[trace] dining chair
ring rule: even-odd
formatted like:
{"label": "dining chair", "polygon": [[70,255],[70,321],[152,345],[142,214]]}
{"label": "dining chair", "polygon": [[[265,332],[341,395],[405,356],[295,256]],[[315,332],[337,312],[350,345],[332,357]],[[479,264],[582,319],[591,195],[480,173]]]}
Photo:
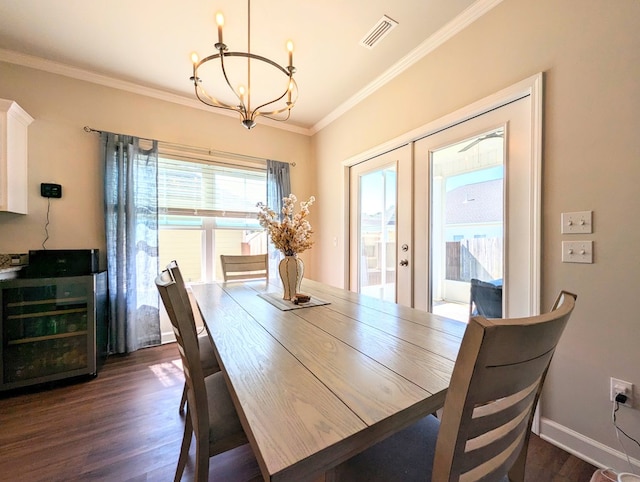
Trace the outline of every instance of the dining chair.
{"label": "dining chair", "polygon": [[220,255],[222,271],[225,282],[230,281],[256,279],[268,278],[268,261],[267,254],[260,254],[258,255]]}
{"label": "dining chair", "polygon": [[363,481],[406,482],[417,480],[439,482],[503,481],[523,482],[526,457],[534,411],[556,346],[575,305],[576,296],[562,290],[550,312],[537,316],[509,319],[488,319],[482,316],[471,317],[465,332],[445,400],[441,421],[430,415],[348,460],[335,469],[334,477],[337,482]]}
{"label": "dining chair", "polygon": [[156,278],[155,282],[166,310],[169,315],[178,344],[187,386],[187,413],[182,443],[174,481],[177,482],[181,480],[188,459],[192,436],[195,433],[196,452],[195,481],[207,481],[209,473],[209,458],[248,443],[248,440],[241,424],[222,373],[218,372],[204,376],[199,354],[197,337],[188,312],[191,308],[183,300],[176,282],[169,270],[165,270]]}
{"label": "dining chair", "polygon": [[471,279],[470,294],[470,316],[480,315],[489,318],[502,318],[502,306],[503,290],[502,286],[476,279]]}
{"label": "dining chair", "polygon": [[[198,342],[199,354],[204,376],[220,371],[220,367],[216,358],[213,343],[208,333],[197,333],[197,325],[203,325],[202,319],[196,320],[195,312],[199,314],[199,310],[194,310],[193,306],[195,303],[188,291],[183,276],[175,259],[168,264],[166,269],[170,272],[176,283],[177,289],[184,304],[192,308],[187,310],[187,314],[192,323]],[[187,386],[185,382],[179,407],[179,412],[183,414],[187,399]]]}

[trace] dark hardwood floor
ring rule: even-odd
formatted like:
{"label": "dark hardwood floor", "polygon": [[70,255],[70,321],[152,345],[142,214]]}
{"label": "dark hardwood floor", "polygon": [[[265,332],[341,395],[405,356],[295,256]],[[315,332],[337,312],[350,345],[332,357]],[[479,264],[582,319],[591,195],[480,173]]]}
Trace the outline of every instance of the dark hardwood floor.
{"label": "dark hardwood floor", "polygon": [[[116,482],[173,481],[183,430],[183,418],[177,411],[183,385],[183,378],[176,345],[172,344],[138,351],[130,355],[110,357],[96,379],[29,393],[2,395],[0,399],[0,481],[111,481]],[[527,482],[588,482],[596,468],[532,435],[527,464]],[[261,480],[257,466],[247,455],[248,446],[211,459],[210,479],[227,482],[254,482]],[[183,480],[193,480],[193,466],[189,462]]]}

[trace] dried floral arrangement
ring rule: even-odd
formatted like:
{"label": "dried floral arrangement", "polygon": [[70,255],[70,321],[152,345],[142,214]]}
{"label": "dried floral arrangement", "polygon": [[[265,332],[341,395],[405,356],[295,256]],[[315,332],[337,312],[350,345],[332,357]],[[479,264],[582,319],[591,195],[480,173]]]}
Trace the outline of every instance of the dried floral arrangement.
{"label": "dried floral arrangement", "polygon": [[294,213],[297,198],[293,193],[283,199],[282,217],[277,213],[267,206],[262,204],[258,205],[259,209],[258,218],[260,225],[267,229],[269,235],[275,247],[280,250],[287,256],[291,256],[302,252],[309,248],[314,244],[311,240],[312,229],[308,220],[306,219],[309,214],[309,207],[315,202],[315,198],[311,196],[308,201],[300,201],[300,211]]}

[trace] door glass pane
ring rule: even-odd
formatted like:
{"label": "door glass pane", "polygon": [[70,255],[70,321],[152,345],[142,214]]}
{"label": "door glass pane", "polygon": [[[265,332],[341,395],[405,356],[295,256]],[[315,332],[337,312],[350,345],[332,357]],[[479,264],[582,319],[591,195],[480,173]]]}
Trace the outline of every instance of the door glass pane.
{"label": "door glass pane", "polygon": [[387,167],[361,175],[359,181],[359,250],[360,254],[359,271],[359,292],[381,299],[396,301],[396,222],[397,176],[395,163]]}
{"label": "door glass pane", "polygon": [[432,292],[431,306],[434,313],[465,321],[469,318],[470,282],[472,278],[501,285],[503,277],[504,185],[504,128],[499,128],[431,152],[432,171],[431,281]]}

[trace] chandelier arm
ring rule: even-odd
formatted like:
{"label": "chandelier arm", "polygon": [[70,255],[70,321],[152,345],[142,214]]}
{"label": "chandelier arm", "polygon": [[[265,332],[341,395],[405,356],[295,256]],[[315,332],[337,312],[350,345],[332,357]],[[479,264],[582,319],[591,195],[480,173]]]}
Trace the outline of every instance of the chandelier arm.
{"label": "chandelier arm", "polygon": [[[197,75],[198,70],[204,63],[221,57],[220,53],[206,57],[196,64],[194,71],[194,88],[196,97],[203,103],[212,107],[216,107],[234,111],[238,111],[237,106],[233,106],[220,101],[208,93],[205,88],[199,85],[200,79]],[[200,94],[201,91],[206,98],[203,98]]]}
{"label": "chandelier arm", "polygon": [[271,115],[276,115],[283,112],[288,111],[289,113],[287,119],[290,115],[290,111],[294,106],[297,99],[297,84],[294,79],[290,76],[290,82],[292,82],[295,88],[296,94],[295,100],[283,108],[268,112],[260,112],[260,109],[266,106],[279,101],[286,95],[289,90],[288,87],[285,91],[281,96],[273,100],[263,104],[258,107],[254,110],[255,116],[263,116],[268,117]]}
{"label": "chandelier arm", "polygon": [[[275,67],[283,73],[288,77],[290,76],[289,72],[287,68],[283,67],[274,61],[263,56],[256,54],[245,52],[237,52],[228,52],[224,53],[224,57],[244,57],[265,62]],[[200,63],[201,64],[211,59],[216,58],[221,54],[215,54],[202,60]]]}
{"label": "chandelier arm", "polygon": [[[255,109],[256,111],[270,104],[277,102],[283,98],[291,90],[288,86],[283,93],[283,94],[273,100],[272,100],[261,105]],[[297,94],[297,85],[295,81],[292,77],[289,77],[288,84],[289,85],[293,84],[295,88]],[[295,101],[290,103],[291,105],[283,109],[290,109],[295,103]],[[297,101],[297,95],[295,100]]]}
{"label": "chandelier arm", "polygon": [[282,95],[257,107],[252,111],[256,112],[258,116],[259,115],[271,114],[285,111],[286,110],[290,110],[290,106],[285,107],[272,112],[261,113],[260,110],[262,108],[279,101],[287,94],[288,88]]}
{"label": "chandelier arm", "polygon": [[266,112],[262,112],[254,109],[253,113],[254,117],[262,116],[267,117],[271,115],[276,115],[285,112],[290,112],[293,106],[288,106],[283,108],[271,111]]}
{"label": "chandelier arm", "polygon": [[286,117],[282,118],[277,118],[270,115],[264,114],[262,114],[262,116],[275,121],[282,122],[287,121],[290,117],[291,110],[289,109],[287,109],[287,113]]}
{"label": "chandelier arm", "polygon": [[[207,93],[205,89],[201,87],[196,87],[195,92],[196,98],[200,101],[206,105],[213,107],[221,108],[229,110],[238,111],[237,107],[231,106],[227,104],[221,102]],[[204,98],[200,95],[199,90],[204,94]]]}
{"label": "chandelier arm", "polygon": [[228,78],[224,64],[224,57],[227,55],[234,54],[233,53],[223,53],[219,54],[220,61],[223,75],[226,82],[228,86],[237,98],[240,104],[238,108],[232,109],[238,111],[239,111],[244,120],[246,116],[247,109],[244,103],[240,97],[232,86]]}

